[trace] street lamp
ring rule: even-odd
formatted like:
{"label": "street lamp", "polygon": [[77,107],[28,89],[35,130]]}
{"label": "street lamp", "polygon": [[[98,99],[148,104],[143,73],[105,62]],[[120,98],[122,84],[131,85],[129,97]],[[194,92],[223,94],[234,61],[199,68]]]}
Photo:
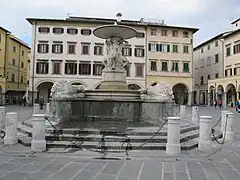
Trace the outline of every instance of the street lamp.
{"label": "street lamp", "polygon": [[121,15],[121,13],[117,13],[116,18],[117,16],[117,22],[121,22],[122,13]]}

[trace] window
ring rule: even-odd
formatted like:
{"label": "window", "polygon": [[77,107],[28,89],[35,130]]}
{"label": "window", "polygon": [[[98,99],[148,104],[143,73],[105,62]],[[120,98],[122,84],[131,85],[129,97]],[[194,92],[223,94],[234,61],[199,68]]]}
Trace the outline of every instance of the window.
{"label": "window", "polygon": [[234,68],[234,75],[237,75],[237,68]]}
{"label": "window", "polygon": [[61,74],[61,63],[63,62],[59,61],[53,61],[52,64],[52,69],[53,67],[52,72],[54,74]]}
{"label": "window", "polygon": [[240,53],[240,44],[236,44],[238,45],[234,45],[233,49],[234,47],[234,54]]}
{"label": "window", "polygon": [[172,52],[177,53],[178,53],[178,45],[172,45]]}
{"label": "window", "polygon": [[157,34],[157,29],[156,28],[152,28],[151,30],[151,34],[152,36],[156,36]]}
{"label": "window", "polygon": [[75,62],[66,62],[65,65],[65,74],[70,75],[76,75],[77,73],[77,63]]}
{"label": "window", "polygon": [[215,54],[215,63],[218,63],[219,61],[219,54]]}
{"label": "window", "polygon": [[208,50],[210,50],[210,43],[208,46]]}
{"label": "window", "polygon": [[93,75],[97,76],[101,76],[102,75],[102,71],[104,67],[104,65],[103,64],[99,62],[100,63],[94,63],[93,66]]}
{"label": "window", "polygon": [[167,72],[168,70],[168,62],[161,62],[162,66],[162,71]]}
{"label": "window", "polygon": [[132,49],[128,47],[124,47],[123,49],[122,47],[122,55],[125,56],[131,56],[132,54]]}
{"label": "window", "polygon": [[200,67],[203,68],[204,66],[204,59],[201,59],[200,62]]}
{"label": "window", "polygon": [[21,68],[24,68],[24,62],[21,62]]}
{"label": "window", "polygon": [[189,36],[189,33],[186,31],[183,32],[183,37],[186,38],[190,37]]}
{"label": "window", "polygon": [[53,28],[53,33],[58,34],[63,34],[64,33],[64,29],[62,28]]}
{"label": "window", "polygon": [[50,28],[46,27],[39,27],[38,30],[39,33],[49,33],[50,32]]}
{"label": "window", "polygon": [[15,76],[16,75],[12,74],[12,82],[16,81],[15,80]]}
{"label": "window", "polygon": [[144,38],[145,37],[145,33],[139,32],[137,32],[136,37],[139,38]]}
{"label": "window", "polygon": [[185,45],[183,47],[183,53],[189,53],[189,46]]}
{"label": "window", "polygon": [[185,62],[183,64],[183,72],[189,72],[189,63]]}
{"label": "window", "polygon": [[103,55],[103,45],[95,45],[94,48],[94,55]]}
{"label": "window", "polygon": [[210,55],[207,59],[207,66],[210,66],[211,64],[211,59]]}
{"label": "window", "polygon": [[37,49],[38,53],[48,53],[49,51],[49,45],[45,43],[39,43],[38,46],[38,51]]}
{"label": "window", "polygon": [[207,78],[209,81],[211,79],[211,75],[208,75]]}
{"label": "window", "polygon": [[12,59],[12,65],[15,65],[16,62],[15,59]]}
{"label": "window", "polygon": [[59,54],[63,53],[63,45],[61,44],[53,44],[52,47],[52,53]]}
{"label": "window", "polygon": [[130,75],[131,64],[128,64],[125,66],[127,77],[130,77],[131,73]]}
{"label": "window", "polygon": [[49,69],[48,71],[49,64],[48,61],[38,61],[36,65],[36,73],[39,74],[48,74]]}
{"label": "window", "polygon": [[204,83],[204,77],[202,75],[200,78],[200,85],[203,85]]}
{"label": "window", "polygon": [[82,29],[81,32],[82,35],[91,35],[91,29]]}
{"label": "window", "polygon": [[21,82],[22,84],[24,80],[22,79],[24,79],[22,75],[21,78]]}
{"label": "window", "polygon": [[24,50],[22,50],[22,56],[24,56]]}
{"label": "window", "polygon": [[229,76],[228,75],[228,70],[225,70],[225,77]]}
{"label": "window", "polygon": [[162,29],[161,32],[161,36],[167,36],[167,30],[166,29]]}
{"label": "window", "polygon": [[138,77],[143,77],[143,71],[144,65],[142,64],[135,64],[135,76]]}
{"label": "window", "polygon": [[76,43],[68,43],[68,54],[76,54]]}
{"label": "window", "polygon": [[215,75],[215,78],[219,78],[219,74],[217,72]]}
{"label": "window", "polygon": [[155,61],[151,61],[150,64],[151,62],[150,67],[151,71],[157,71],[157,62]]}
{"label": "window", "polygon": [[219,46],[218,45],[218,40],[216,40],[215,43],[215,47]]}
{"label": "window", "polygon": [[229,69],[230,75],[231,77],[232,75],[232,69]]}
{"label": "window", "polygon": [[16,46],[13,46],[13,52],[16,52]]}
{"label": "window", "polygon": [[147,44],[149,45],[148,49],[149,47],[149,51],[153,51],[153,52],[157,51],[157,44],[151,43]]}
{"label": "window", "polygon": [[67,33],[71,35],[75,35],[78,34],[78,29],[72,28],[68,28],[67,31]]}
{"label": "window", "polygon": [[170,52],[170,45],[168,44],[159,44],[158,46],[158,50],[161,52]]}
{"label": "window", "polygon": [[142,48],[138,47],[140,48],[135,48],[135,53],[134,53],[136,57],[144,57],[144,48]]}
{"label": "window", "polygon": [[231,47],[227,47],[226,51],[226,55],[229,56],[231,55]]}
{"label": "window", "polygon": [[79,75],[90,75],[91,73],[91,66],[90,62],[80,62],[79,67]]}
{"label": "window", "polygon": [[85,55],[89,55],[89,46],[91,45],[87,44],[82,44],[82,54]]}
{"label": "window", "polygon": [[204,49],[202,47],[201,49],[201,53],[204,53]]}
{"label": "window", "polygon": [[174,37],[178,37],[178,31],[174,30],[172,33],[173,38]]}
{"label": "window", "polygon": [[171,71],[174,72],[179,72],[179,69],[178,62],[172,62],[172,67]]}

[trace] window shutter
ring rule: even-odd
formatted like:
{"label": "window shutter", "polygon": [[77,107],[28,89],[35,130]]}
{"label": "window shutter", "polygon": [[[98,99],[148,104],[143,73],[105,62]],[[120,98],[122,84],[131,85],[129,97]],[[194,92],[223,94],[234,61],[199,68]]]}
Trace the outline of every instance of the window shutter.
{"label": "window shutter", "polygon": [[145,49],[142,49],[142,57],[146,56],[145,55]]}
{"label": "window shutter", "polygon": [[159,51],[162,52],[163,51],[162,44],[159,44]]}
{"label": "window shutter", "polygon": [[67,74],[67,63],[65,63],[65,74]]}
{"label": "window shutter", "polygon": [[227,77],[228,73],[227,74],[227,70],[225,70],[225,77]]}
{"label": "window shutter", "polygon": [[49,70],[49,63],[46,63],[46,74],[48,74]]}
{"label": "window shutter", "polygon": [[37,62],[36,71],[36,73],[39,73],[39,62]]}
{"label": "window shutter", "polygon": [[132,56],[132,48],[129,48],[129,56]]}
{"label": "window shutter", "polygon": [[37,51],[39,54],[40,52],[40,44],[38,44]]}
{"label": "window shutter", "polygon": [[237,73],[236,68],[234,68],[234,75],[238,74]]}
{"label": "window shutter", "polygon": [[148,50],[151,51],[151,43],[149,43],[148,46]]}
{"label": "window shutter", "polygon": [[167,48],[167,52],[170,52],[170,45],[168,43]]}
{"label": "window shutter", "polygon": [[60,52],[63,53],[63,45],[60,45]]}
{"label": "window shutter", "polygon": [[52,53],[55,53],[55,45],[52,45]]}
{"label": "window shutter", "polygon": [[49,45],[47,43],[46,48],[46,53],[50,52],[49,51]]}
{"label": "window shutter", "polygon": [[77,63],[74,63],[74,70],[75,68],[74,74],[77,74]]}
{"label": "window shutter", "polygon": [[94,55],[98,54],[97,53],[97,48],[98,47],[94,46]]}
{"label": "window shutter", "polygon": [[134,52],[134,56],[137,56],[137,49],[135,47]]}

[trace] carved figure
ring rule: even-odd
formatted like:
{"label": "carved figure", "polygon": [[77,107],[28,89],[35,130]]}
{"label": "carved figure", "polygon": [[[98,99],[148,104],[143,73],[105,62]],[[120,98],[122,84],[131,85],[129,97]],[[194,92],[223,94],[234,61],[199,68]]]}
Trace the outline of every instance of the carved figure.
{"label": "carved figure", "polygon": [[73,87],[65,80],[61,80],[56,82],[55,82],[51,89],[51,94],[49,95],[53,98],[58,98],[56,97],[60,98],[58,97],[64,98],[71,97],[74,93]]}

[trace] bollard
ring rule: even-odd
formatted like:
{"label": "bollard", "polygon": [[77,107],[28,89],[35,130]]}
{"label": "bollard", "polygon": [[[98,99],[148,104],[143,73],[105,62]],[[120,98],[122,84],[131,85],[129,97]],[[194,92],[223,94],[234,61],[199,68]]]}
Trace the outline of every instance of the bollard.
{"label": "bollard", "polygon": [[234,118],[234,113],[230,112],[226,113],[226,123],[227,121],[226,126],[227,126],[226,129],[226,133],[225,140],[228,141],[232,141],[234,136],[233,130],[234,122],[235,116]]}
{"label": "bollard", "polygon": [[185,105],[181,105],[180,108],[180,119],[182,120],[186,120],[186,106]]}
{"label": "bollard", "polygon": [[221,132],[223,133],[225,130],[226,118],[226,114],[230,112],[231,111],[223,110],[221,112]]}
{"label": "bollard", "polygon": [[[5,107],[4,106],[0,106],[0,132],[1,134],[1,130],[5,129],[5,114],[6,116],[5,111]],[[3,143],[3,140],[0,136],[0,143]]]}
{"label": "bollard", "polygon": [[212,149],[211,131],[212,125],[212,117],[210,116],[200,116],[200,132],[198,144],[198,148],[201,150],[206,152],[207,151],[211,151]]}
{"label": "bollard", "polygon": [[199,122],[199,113],[198,115],[199,110],[198,106],[193,106],[192,109],[192,122],[196,124],[200,123]]}
{"label": "bollard", "polygon": [[19,113],[12,112],[8,112],[7,114],[6,112],[5,128],[5,132],[6,134],[4,138],[4,145],[12,145],[17,143],[18,142],[17,133],[18,114]]}
{"label": "bollard", "polygon": [[46,114],[49,115],[50,115],[50,103],[46,103]]}
{"label": "bollard", "polygon": [[180,117],[168,117],[168,122],[167,139],[166,150],[166,154],[175,156],[176,155],[180,154],[181,150],[180,141]]}
{"label": "bollard", "polygon": [[39,104],[35,103],[33,109],[34,107],[33,112],[33,114],[38,114],[40,112],[40,108]]}
{"label": "bollard", "polygon": [[46,150],[45,130],[45,115],[43,114],[34,114],[32,118],[32,122],[33,126],[32,133],[31,150],[34,152],[42,152]]}

